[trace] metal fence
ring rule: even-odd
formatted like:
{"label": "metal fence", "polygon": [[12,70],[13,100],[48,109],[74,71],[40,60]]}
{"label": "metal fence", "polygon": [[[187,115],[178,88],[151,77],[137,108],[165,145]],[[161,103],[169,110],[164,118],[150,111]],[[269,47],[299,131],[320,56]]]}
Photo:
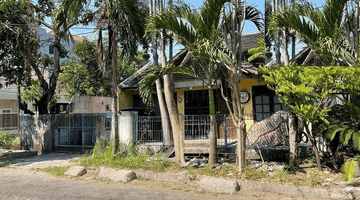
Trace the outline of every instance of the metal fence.
{"label": "metal fence", "polygon": [[53,122],[53,128],[54,144],[55,148],[58,147],[93,147],[97,139],[107,138],[110,133],[111,123],[111,116],[104,113],[96,114],[90,113],[92,114],[58,114],[54,115]]}
{"label": "metal fence", "polygon": [[139,143],[148,143],[163,142],[163,133],[162,128],[161,117],[159,116],[138,116],[137,119],[137,129],[135,137],[136,142]]}
{"label": "metal fence", "polygon": [[[203,140],[210,139],[210,115],[186,115],[185,118],[185,131],[184,140]],[[236,128],[232,120],[231,116],[224,114],[216,114],[217,131],[218,135],[217,136],[217,142],[218,146],[225,146],[233,144],[236,140]],[[253,114],[247,114],[242,117],[244,117],[245,122],[249,121],[252,125],[253,119]]]}
{"label": "metal fence", "polygon": [[12,114],[8,113],[10,114],[0,114],[0,130],[3,129],[17,129],[18,125],[18,114]]}
{"label": "metal fence", "polygon": [[[135,118],[136,119],[134,134],[135,142],[140,143],[163,143],[163,134],[161,120],[161,116],[140,116]],[[195,140],[205,140],[210,139],[210,115],[185,115],[183,119],[184,119],[184,140],[188,141]],[[217,127],[218,131],[217,140],[219,146],[226,145],[224,146],[230,145],[236,141],[236,128],[234,125],[230,116],[225,114],[217,114],[216,117]],[[251,115],[245,115],[244,119],[252,122],[253,116]],[[172,134],[171,137],[172,140]]]}
{"label": "metal fence", "polygon": [[184,117],[185,123],[184,121],[185,127],[185,132],[184,139],[187,140],[196,140],[209,139],[210,137],[210,115],[185,115]]}

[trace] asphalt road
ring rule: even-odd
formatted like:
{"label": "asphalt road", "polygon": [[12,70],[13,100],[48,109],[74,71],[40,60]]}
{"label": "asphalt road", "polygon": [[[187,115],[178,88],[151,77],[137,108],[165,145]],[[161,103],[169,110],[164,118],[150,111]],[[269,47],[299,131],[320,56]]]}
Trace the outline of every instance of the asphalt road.
{"label": "asphalt road", "polygon": [[88,181],[66,178],[60,178],[44,173],[26,169],[12,168],[0,168],[0,199],[3,200],[29,199],[33,200],[44,199],[57,199],[61,200],[74,199],[99,199],[103,200],[112,199],[147,199],[151,200],[166,199],[205,199],[209,200],[214,199],[235,199],[239,200],[266,199],[302,199],[288,196],[282,196],[269,193],[263,193],[248,191],[240,191],[233,195],[211,194],[199,192],[195,189],[186,189],[190,186],[173,185],[170,183],[157,183],[150,181],[145,181],[137,180],[126,184],[120,183],[113,183],[90,180],[86,180]]}

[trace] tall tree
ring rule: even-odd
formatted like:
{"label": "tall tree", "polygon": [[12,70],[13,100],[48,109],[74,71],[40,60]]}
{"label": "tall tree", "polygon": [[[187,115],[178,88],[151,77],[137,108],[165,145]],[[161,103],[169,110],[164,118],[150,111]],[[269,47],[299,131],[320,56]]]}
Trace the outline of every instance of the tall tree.
{"label": "tall tree", "polygon": [[[52,41],[54,48],[54,59],[52,64],[49,68],[51,75],[49,80],[46,80],[40,68],[45,66],[40,65],[38,61],[39,55],[37,55],[38,46],[35,39],[30,40],[28,44],[24,44],[23,48],[26,49],[27,58],[25,64],[28,73],[33,70],[39,81],[42,93],[39,98],[35,98],[35,102],[38,108],[39,114],[48,114],[48,107],[54,96],[60,69],[60,58],[66,56],[66,52],[62,46],[61,41],[69,38],[69,29],[82,20],[86,19],[85,11],[86,13],[86,7],[76,11],[77,21],[72,21],[60,27],[57,23],[63,19],[69,16],[63,15],[62,2],[58,3],[52,0],[36,1],[34,2],[25,0],[20,2],[12,1],[0,3],[5,10],[10,5],[17,5],[19,9],[18,10],[20,15],[18,17],[22,19],[22,23],[20,25],[28,28],[28,32],[33,38],[36,34],[38,25],[42,25],[54,31],[54,40]],[[18,90],[19,94],[18,99],[20,109],[23,110],[27,113],[34,114],[27,110],[23,103],[21,103],[20,88]],[[52,24],[45,23],[44,17],[50,17],[52,21]],[[19,80],[25,76],[18,74]],[[19,88],[22,83],[18,82]],[[27,34],[21,33],[26,36]],[[8,18],[9,16],[3,16]]]}
{"label": "tall tree", "polygon": [[328,0],[322,9],[316,8],[316,6],[306,1],[302,1],[295,3],[293,9],[289,9],[282,13],[276,13],[272,18],[269,27],[270,30],[275,30],[279,28],[287,28],[292,31],[300,41],[306,44],[325,65],[357,65],[354,48],[350,48],[350,42],[346,36],[346,29],[344,25],[345,14],[341,8],[346,7],[347,0]]}
{"label": "tall tree", "polygon": [[[225,41],[225,47],[230,53],[227,60],[225,55],[220,57],[220,61],[224,63],[228,70],[227,82],[231,90],[231,99],[225,96],[224,93],[225,85],[221,84],[221,90],[227,106],[231,114],[232,120],[236,128],[237,138],[237,158],[239,166],[239,170],[243,171],[245,164],[245,153],[246,131],[246,126],[244,118],[244,106],[241,102],[240,89],[240,83],[242,79],[241,74],[242,76],[242,45],[241,36],[246,20],[253,22],[261,31],[263,28],[263,21],[261,13],[255,8],[246,4],[246,1],[237,0],[232,6],[231,13],[231,18],[223,17],[222,27],[223,29],[223,37]],[[226,17],[226,12],[222,14]]]}
{"label": "tall tree", "polygon": [[[20,94],[21,94],[20,90],[22,86],[29,85],[31,81],[30,74],[32,65],[34,65],[38,47],[39,40],[36,37],[36,29],[33,23],[34,17],[34,13],[30,6],[31,5],[29,1],[18,1],[13,0],[0,3],[0,17],[1,19],[0,26],[0,75],[6,79],[5,85],[17,84],[18,88],[18,102],[19,108],[27,114],[35,114],[27,109],[24,103],[22,102]],[[0,84],[0,88],[4,86]]]}
{"label": "tall tree", "polygon": [[[213,92],[213,87],[215,75],[215,63],[210,62],[210,60],[202,58],[206,50],[204,44],[209,45],[211,39],[216,39],[215,35],[219,36],[219,30],[213,29],[219,26],[219,19],[216,18],[216,12],[220,17],[220,9],[214,9],[218,6],[221,6],[225,1],[206,1],[200,12],[193,11],[190,7],[183,3],[178,3],[178,5],[174,5],[170,11],[154,17],[149,21],[148,27],[148,31],[159,30],[161,35],[164,34],[160,31],[164,29],[174,35],[175,40],[184,45],[186,50],[187,48],[190,52],[187,57],[191,56],[200,63],[201,68],[205,73],[207,78],[206,83],[209,87],[209,103],[211,119],[211,130],[210,134],[211,141],[210,148],[209,163],[213,164],[217,162],[216,143],[217,140],[214,126],[216,125],[215,118],[215,104]],[[172,97],[169,95],[171,90],[171,78],[167,73],[164,77],[164,89],[166,98],[170,116],[174,113],[178,116],[176,105]],[[171,120],[173,122],[179,125],[179,119]],[[187,22],[184,23],[177,21],[177,17]],[[193,28],[185,30],[187,25],[191,26]],[[215,13],[213,17],[210,14],[210,10]],[[162,50],[162,58],[166,55]],[[176,133],[173,138],[178,138]],[[162,62],[163,68],[166,63]],[[173,127],[173,131],[177,129],[178,128]]]}
{"label": "tall tree", "polygon": [[[98,63],[99,67],[103,72],[103,76],[108,75],[112,78],[110,83],[111,91],[111,100],[112,104],[111,109],[112,113],[111,138],[114,143],[114,153],[116,152],[118,145],[118,139],[117,104],[117,92],[118,78],[117,67],[118,59],[117,55],[119,42],[121,45],[123,55],[132,55],[136,53],[140,41],[144,33],[145,15],[148,13],[139,9],[142,5],[140,1],[116,0],[117,1],[105,0],[106,1],[99,0],[94,2],[94,3],[98,10],[91,12],[88,21],[96,20],[97,26],[96,30],[99,31],[98,45],[99,59]],[[90,1],[82,0],[69,0],[61,2],[64,9],[63,16],[72,16],[71,20],[63,17],[61,23],[62,26],[68,24],[72,20],[78,20],[76,12],[84,6],[90,3]],[[109,47],[106,58],[102,43],[102,30],[107,28],[109,39]]]}
{"label": "tall tree", "polygon": [[[288,45],[287,36],[287,32],[286,28],[284,28],[280,31],[282,31],[282,42],[283,54],[284,64],[286,67],[289,63]],[[285,0],[277,0],[279,1],[278,5],[279,3],[279,8],[280,12],[285,12],[286,7]]]}
{"label": "tall tree", "polygon": [[[182,44],[189,53],[193,59],[197,61],[201,69],[206,75],[205,83],[209,86],[209,103],[211,119],[211,130],[215,130],[215,108],[213,90],[215,82],[219,77],[218,73],[223,65],[223,61],[229,64],[238,63],[241,57],[241,43],[238,42],[241,35],[242,28],[238,22],[239,16],[241,16],[241,23],[244,20],[249,20],[259,27],[263,26],[261,17],[261,13],[252,6],[248,6],[244,3],[235,3],[228,8],[238,7],[233,14],[234,18],[230,28],[220,20],[230,16],[223,13],[224,7],[222,6],[230,1],[222,0],[209,0],[204,3],[204,7],[198,12],[193,10],[184,3],[180,3],[170,11],[154,17],[149,20],[148,27],[149,31],[165,29],[170,32],[178,42]],[[215,131],[212,131],[210,137],[210,151],[209,164],[216,162],[216,136]],[[229,71],[233,70],[234,73],[240,73],[241,63],[235,68],[229,67]],[[239,79],[234,86],[234,92],[239,93]],[[229,57],[225,52],[228,52],[227,49],[234,50],[233,57]],[[241,110],[240,95],[238,101],[234,107]],[[240,112],[234,114],[233,119],[239,119]],[[228,34],[224,33],[234,27],[228,39]],[[228,41],[229,46],[225,46],[224,38]],[[234,46],[230,45],[231,42],[237,43]],[[237,26],[241,29],[235,30]],[[242,127],[245,123],[240,123]]]}
{"label": "tall tree", "polygon": [[[166,104],[164,96],[162,92],[162,85],[161,78],[160,78],[156,80],[156,92],[159,104],[162,126],[164,140],[164,144],[167,146],[170,145],[170,141],[171,127],[169,113]],[[152,38],[152,47],[153,61],[155,66],[158,66],[158,60],[157,45],[157,38],[158,34],[154,34],[156,35]],[[154,3],[153,0],[149,0],[149,5],[150,15],[155,15],[159,13],[160,9],[159,8],[161,3],[159,4],[157,0]],[[176,158],[180,155],[177,153]],[[162,57],[162,61],[166,62]],[[163,38],[159,40],[163,41]],[[162,45],[161,43],[161,47],[163,48]],[[163,49],[160,50],[163,51]]]}

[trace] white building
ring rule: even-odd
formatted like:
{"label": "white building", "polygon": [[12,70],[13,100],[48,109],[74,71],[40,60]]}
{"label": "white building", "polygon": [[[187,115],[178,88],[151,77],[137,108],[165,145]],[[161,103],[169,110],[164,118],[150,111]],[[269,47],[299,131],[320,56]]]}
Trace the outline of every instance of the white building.
{"label": "white building", "polygon": [[[0,81],[3,85],[3,88],[0,89],[0,129],[3,127],[13,127],[17,122],[13,122],[15,118],[19,112],[17,101],[17,85],[5,86],[5,78],[0,77]],[[38,51],[42,56],[47,55],[53,58],[54,56],[54,49],[53,45],[54,37],[54,32],[50,31],[46,32],[46,30],[42,28],[39,28],[38,35],[40,42],[40,47]],[[86,39],[75,35],[73,36],[74,42],[69,38],[67,41],[63,39],[61,43],[68,52],[67,57],[60,60],[60,65],[70,60],[71,58],[75,58],[75,54],[73,52],[73,46],[77,43],[81,42]],[[28,109],[32,111],[37,112],[33,102],[28,102]],[[46,70],[42,70],[44,74],[44,76],[48,81],[51,74]],[[65,101],[62,97],[58,102],[61,102],[65,103]]]}

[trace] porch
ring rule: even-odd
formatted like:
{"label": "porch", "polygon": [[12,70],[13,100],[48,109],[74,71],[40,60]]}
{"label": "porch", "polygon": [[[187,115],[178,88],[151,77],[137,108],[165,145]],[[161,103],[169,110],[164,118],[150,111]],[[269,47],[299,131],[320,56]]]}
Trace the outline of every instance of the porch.
{"label": "porch", "polygon": [[[248,135],[246,143],[248,148],[256,148],[273,147],[283,143],[288,134],[287,123],[287,111],[278,111],[278,112],[254,124],[254,116],[250,114],[244,116],[245,122],[247,126]],[[183,146],[185,154],[208,154],[210,145],[210,115],[181,115],[180,118],[183,122]],[[161,118],[157,116],[134,116],[135,124],[136,125],[133,129],[133,134],[134,142],[146,146],[164,146],[161,124]],[[236,148],[237,139],[236,138],[236,128],[234,125],[230,116],[226,114],[216,114],[217,130],[217,147],[219,153],[234,153]],[[257,117],[259,117],[259,113],[257,113]],[[267,113],[263,115],[269,115]]]}

